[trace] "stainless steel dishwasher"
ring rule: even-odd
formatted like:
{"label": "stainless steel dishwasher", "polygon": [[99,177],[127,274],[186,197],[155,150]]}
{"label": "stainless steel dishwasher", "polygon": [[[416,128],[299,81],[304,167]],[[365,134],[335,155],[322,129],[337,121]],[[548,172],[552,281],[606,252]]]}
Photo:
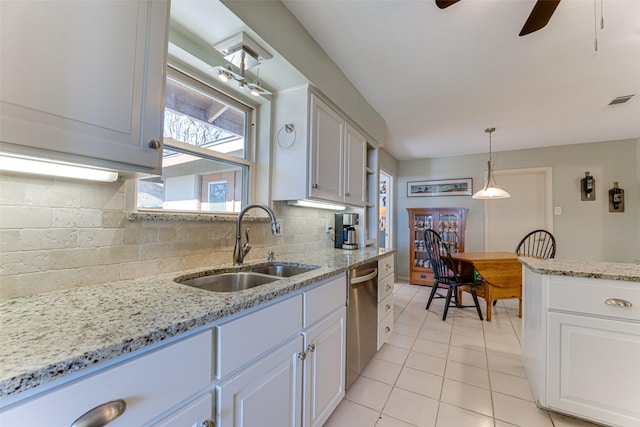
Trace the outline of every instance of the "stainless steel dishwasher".
{"label": "stainless steel dishwasher", "polygon": [[377,308],[378,302],[377,261],[357,268],[350,271],[347,319],[347,335],[346,358],[347,362],[346,379],[346,388],[348,389],[372,359],[377,350]]}

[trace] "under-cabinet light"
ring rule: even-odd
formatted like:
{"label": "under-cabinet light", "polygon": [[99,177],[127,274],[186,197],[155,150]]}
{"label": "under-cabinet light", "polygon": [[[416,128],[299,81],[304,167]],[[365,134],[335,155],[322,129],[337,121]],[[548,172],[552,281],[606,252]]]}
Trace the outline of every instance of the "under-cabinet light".
{"label": "under-cabinet light", "polygon": [[307,200],[297,200],[293,201],[288,201],[288,204],[292,206],[317,208],[332,210],[345,210],[347,206],[337,204]]}
{"label": "under-cabinet light", "polygon": [[115,171],[90,167],[79,165],[23,156],[10,155],[4,153],[0,155],[0,170],[7,171],[72,178],[109,182],[115,182],[118,178],[118,173]]}

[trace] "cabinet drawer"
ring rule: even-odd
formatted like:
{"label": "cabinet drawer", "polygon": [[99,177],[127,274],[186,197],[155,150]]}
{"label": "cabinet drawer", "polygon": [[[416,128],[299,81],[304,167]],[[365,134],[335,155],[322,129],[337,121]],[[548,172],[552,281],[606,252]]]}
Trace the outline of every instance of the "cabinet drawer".
{"label": "cabinet drawer", "polygon": [[212,380],[212,332],[208,331],[105,370],[44,394],[0,413],[3,426],[21,427],[46,426],[68,426],[81,416],[96,407],[110,401],[121,399],[126,402],[126,410],[122,415],[109,424],[109,427],[124,427],[144,424],[210,384]]}
{"label": "cabinet drawer", "polygon": [[393,312],[392,310],[382,321],[378,326],[377,343],[378,343],[377,348],[380,349],[385,342],[387,338],[393,331],[393,323],[394,319]]}
{"label": "cabinet drawer", "polygon": [[217,378],[221,378],[250,362],[254,359],[293,335],[298,334],[302,328],[302,295],[298,295],[217,327],[217,340],[219,352],[216,373]]}
{"label": "cabinet drawer", "polygon": [[[618,281],[554,277],[549,279],[549,307],[553,310],[560,310],[632,320],[640,320],[640,286],[636,283],[631,283]],[[617,302],[627,301],[632,306],[624,306],[610,305],[606,302]]]}
{"label": "cabinet drawer", "polygon": [[315,323],[337,308],[346,306],[346,292],[347,288],[346,281],[346,275],[341,275],[303,294],[304,298],[304,327],[306,328]]}
{"label": "cabinet drawer", "polygon": [[378,323],[380,323],[388,314],[393,313],[393,295],[389,293],[378,305]]}
{"label": "cabinet drawer", "polygon": [[378,302],[382,301],[389,295],[393,293],[394,287],[394,279],[393,275],[383,278],[379,278],[378,283]]}
{"label": "cabinet drawer", "polygon": [[378,262],[378,270],[379,278],[384,278],[390,275],[393,276],[394,274],[394,259],[393,255],[389,255],[379,259]]}

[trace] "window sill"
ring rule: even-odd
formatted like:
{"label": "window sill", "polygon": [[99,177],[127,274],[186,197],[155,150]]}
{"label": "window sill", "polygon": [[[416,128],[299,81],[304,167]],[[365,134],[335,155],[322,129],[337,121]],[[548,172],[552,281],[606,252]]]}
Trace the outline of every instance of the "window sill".
{"label": "window sill", "polygon": [[[198,221],[221,222],[235,222],[237,218],[237,214],[216,214],[194,213],[157,212],[126,212],[126,219],[130,221]],[[247,214],[243,218],[243,222],[269,222],[269,217],[261,217],[251,216]]]}

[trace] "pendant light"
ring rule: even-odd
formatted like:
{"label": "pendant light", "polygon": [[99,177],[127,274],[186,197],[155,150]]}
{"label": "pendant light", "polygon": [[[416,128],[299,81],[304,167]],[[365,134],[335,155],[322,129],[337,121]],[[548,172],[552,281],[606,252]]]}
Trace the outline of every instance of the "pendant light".
{"label": "pendant light", "polygon": [[484,131],[489,134],[489,151],[488,170],[486,182],[483,188],[471,196],[474,199],[493,199],[508,198],[512,196],[509,193],[499,187],[495,180],[492,169],[492,154],[491,135],[495,130],[495,128],[488,128]]}

